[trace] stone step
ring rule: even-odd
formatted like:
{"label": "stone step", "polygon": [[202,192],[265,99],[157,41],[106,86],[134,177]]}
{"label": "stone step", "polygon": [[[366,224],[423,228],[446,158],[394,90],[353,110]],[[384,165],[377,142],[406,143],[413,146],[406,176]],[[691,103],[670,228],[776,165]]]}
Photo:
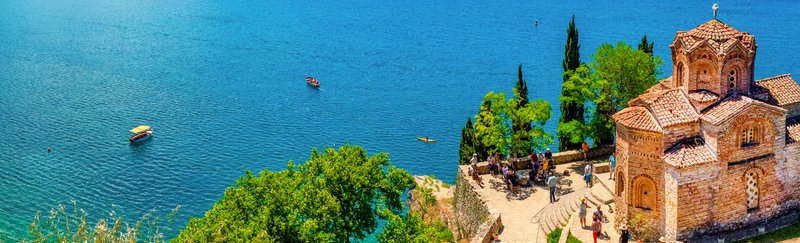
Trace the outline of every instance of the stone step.
{"label": "stone step", "polygon": [[592,208],[593,208],[600,204],[598,200],[594,198],[590,195],[586,195],[586,201],[588,206]]}
{"label": "stone step", "polygon": [[592,189],[591,194],[604,204],[608,204],[612,202],[613,202],[614,197],[612,193],[604,188],[598,188],[597,190],[593,190]]}
{"label": "stone step", "polygon": [[555,229],[556,228],[561,227],[561,225],[558,218],[560,217],[558,211],[553,211],[550,216],[549,221],[551,225],[551,230]]}
{"label": "stone step", "polygon": [[569,213],[567,209],[566,210],[566,205],[563,205],[560,207],[559,208],[558,220],[559,225],[563,225],[566,221],[565,218],[568,218]]}

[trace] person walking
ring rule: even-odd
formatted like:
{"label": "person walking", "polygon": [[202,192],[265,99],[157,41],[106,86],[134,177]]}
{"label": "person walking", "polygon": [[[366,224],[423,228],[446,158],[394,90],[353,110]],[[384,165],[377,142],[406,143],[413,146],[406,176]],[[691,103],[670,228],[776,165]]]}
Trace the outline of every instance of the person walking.
{"label": "person walking", "polygon": [[615,153],[608,158],[610,172],[609,177],[610,180],[615,180],[615,172],[616,162]]}
{"label": "person walking", "polygon": [[597,240],[602,230],[602,225],[599,219],[595,218],[593,219],[592,228],[592,234],[594,242],[595,243],[597,243]]}
{"label": "person walking", "polygon": [[592,176],[592,169],[591,162],[587,162],[587,163],[584,169],[584,178],[583,178],[586,183],[586,187],[589,188],[591,188]]}
{"label": "person walking", "polygon": [[556,184],[556,177],[554,173],[550,173],[550,177],[548,178],[547,183],[549,187],[550,199],[550,203],[554,203],[556,200],[555,196]]}
{"label": "person walking", "polygon": [[540,165],[538,160],[536,160],[532,162],[532,169],[530,174],[530,178],[535,184],[536,180],[537,182]]}
{"label": "person walking", "polygon": [[581,201],[580,205],[579,206],[579,215],[580,219],[581,227],[584,228],[587,226],[586,222],[586,218],[588,205],[586,202],[586,198],[584,197],[582,197],[580,201]]}

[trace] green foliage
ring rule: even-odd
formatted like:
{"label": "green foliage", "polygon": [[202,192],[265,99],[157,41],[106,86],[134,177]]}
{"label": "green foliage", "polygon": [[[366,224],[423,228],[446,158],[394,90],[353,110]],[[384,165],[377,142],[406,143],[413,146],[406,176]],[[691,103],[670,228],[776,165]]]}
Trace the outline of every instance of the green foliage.
{"label": "green foliage", "polygon": [[547,242],[550,243],[558,243],[559,240],[563,229],[559,227],[548,233],[547,238]]}
{"label": "green foliage", "polygon": [[800,220],[794,224],[784,228],[780,229],[761,235],[744,240],[738,242],[759,243],[775,242],[790,241],[800,239]]}
{"label": "green foliage", "polygon": [[568,236],[567,241],[567,243],[582,243],[582,241],[570,233]]}
{"label": "green foliage", "polygon": [[[140,241],[151,242],[164,242],[163,235],[159,232],[158,227],[162,220],[161,216],[155,216],[155,211],[152,210],[143,216],[137,221],[131,225],[125,222],[122,218],[118,217],[111,219],[100,219],[93,227],[86,222],[87,213],[83,210],[78,208],[75,202],[72,202],[72,211],[68,211],[66,206],[60,204],[56,209],[51,209],[48,216],[42,219],[42,213],[37,213],[33,221],[29,226],[29,232],[30,242],[108,242],[115,243],[119,242],[132,243]],[[172,223],[179,208],[179,206],[171,211],[167,218],[168,223]],[[26,239],[21,242],[28,242]],[[111,215],[114,215],[113,210]]]}
{"label": "green foliage", "polygon": [[388,221],[383,232],[378,237],[378,241],[384,243],[427,242],[454,242],[454,237],[452,233],[441,219],[442,218],[428,216],[431,215],[438,216],[438,212],[434,209],[437,203],[436,197],[432,193],[433,188],[438,190],[438,184],[434,183],[432,177],[425,177],[423,185],[419,185],[414,189],[416,193],[411,193],[415,199],[410,201],[415,202],[411,209],[404,217],[394,214],[389,214]]}
{"label": "green foliage", "polygon": [[[578,105],[582,106],[587,102],[593,101],[595,94],[593,87],[597,81],[596,75],[591,72],[590,68],[585,65],[582,65],[574,70],[567,71],[565,75],[569,77],[563,84],[562,91],[567,94],[560,97],[561,105],[574,106]],[[558,124],[557,133],[560,141],[566,142],[570,144],[582,144],[591,135],[591,131],[582,120],[572,120],[568,122],[561,122]]]}
{"label": "green foliage", "polygon": [[459,146],[459,164],[468,164],[473,154],[478,154],[478,158],[486,158],[487,154],[479,148],[482,147],[476,136],[475,131],[470,117],[468,119],[464,128],[462,128],[462,134]]}
{"label": "green foliage", "polygon": [[[575,25],[575,19],[573,15],[567,29],[567,40],[565,46],[565,54],[562,66],[565,73],[562,80],[566,84],[571,77],[566,73],[575,70],[580,66],[580,55],[579,51],[580,47],[579,40],[578,31]],[[575,123],[584,124],[584,99],[562,99],[560,104],[561,114],[559,122],[559,128],[562,124]],[[576,142],[572,139],[574,134],[568,133],[557,133],[559,142],[558,149],[562,151],[573,149],[579,149],[583,141]],[[562,87],[562,92],[561,97],[579,97],[570,87]]]}
{"label": "green foliage", "polygon": [[363,147],[347,145],[335,150],[327,147],[322,154],[313,149],[310,161],[300,165],[289,164],[288,169],[278,172],[262,171],[258,177],[249,171],[224,192],[224,196],[201,218],[191,218],[187,226],[172,242],[240,242],[244,241],[309,242],[347,242],[353,239],[362,239],[376,229],[378,217],[386,218],[400,213],[404,207],[400,195],[415,185],[409,172],[390,166],[388,155],[383,152],[369,157]]}
{"label": "green foliage", "polygon": [[642,41],[638,46],[638,50],[642,51],[652,56],[653,54],[653,52],[654,42],[650,42],[648,43],[646,35],[644,35],[642,39]]}
{"label": "green foliage", "polygon": [[619,110],[627,106],[628,101],[645,92],[648,88],[657,83],[658,68],[664,63],[658,57],[654,57],[642,51],[632,49],[629,45],[621,42],[614,46],[604,43],[593,56],[591,66],[595,71],[606,82],[597,82],[595,90],[597,94],[594,102],[597,108],[593,116],[594,121],[592,127],[595,132],[595,140],[600,144],[613,142],[614,127],[613,120],[609,117]]}
{"label": "green foliage", "polygon": [[[518,79],[515,88],[513,89],[516,100],[513,109],[517,110],[521,109],[529,104],[527,84],[523,78],[522,65],[519,65],[518,70]],[[512,116],[512,129],[515,134],[519,131],[524,131],[519,134],[528,134],[532,132],[532,127],[530,121],[526,121],[519,119],[521,117]],[[518,155],[525,155],[529,154],[533,151],[531,147],[522,146],[516,149]],[[519,140],[524,140],[526,139],[520,136]]]}
{"label": "green foliage", "polygon": [[629,230],[636,239],[637,240],[642,240],[646,242],[656,242],[660,236],[660,232],[657,220],[653,215],[647,214],[636,214],[625,222]]}
{"label": "green foliage", "polygon": [[613,143],[614,129],[614,122],[610,116],[627,106],[628,101],[643,93],[657,82],[658,68],[663,62],[657,57],[653,57],[642,51],[633,49],[625,43],[619,43],[615,46],[605,43],[597,50],[588,66],[582,66],[574,71],[564,73],[570,77],[564,84],[564,89],[568,91],[569,95],[561,97],[562,103],[574,103],[582,100],[593,105],[586,109],[590,119],[588,123],[584,124],[575,122],[559,124],[558,133],[560,138],[567,139],[572,142],[582,141],[587,138],[591,138],[596,145]]}
{"label": "green foliage", "polygon": [[[482,104],[480,113],[476,117],[476,121],[474,125],[477,137],[481,139],[480,141],[486,148],[491,148],[490,153],[495,153],[508,154],[514,157],[525,156],[530,149],[542,149],[552,143],[552,136],[543,129],[544,124],[550,117],[551,106],[548,102],[538,99],[523,106],[519,107],[517,102],[518,97],[507,99],[505,93],[498,93],[490,92],[484,98],[483,104],[490,104],[486,110]],[[531,130],[516,130],[512,129],[512,121],[516,121],[526,124],[531,124]]]}
{"label": "green foliage", "polygon": [[479,109],[479,113],[475,116],[476,120],[473,124],[473,127],[475,135],[475,149],[479,155],[479,159],[485,159],[490,153],[494,153],[499,151],[499,149],[484,142],[485,138],[484,137],[485,133],[479,133],[477,127],[480,123],[483,127],[499,123],[499,119],[495,116],[492,110],[492,101],[485,98],[484,99]]}
{"label": "green foliage", "polygon": [[378,236],[378,241],[383,243],[428,242],[454,242],[453,235],[441,220],[437,220],[432,223],[425,223],[423,219],[422,214],[414,212],[415,213],[409,213],[404,217],[396,215],[391,215],[388,220],[387,224],[384,228],[384,232]]}
{"label": "green foliage", "polygon": [[627,44],[621,42],[614,46],[606,43],[602,45],[592,57],[592,62],[590,66],[604,79],[610,81],[605,83],[608,87],[600,87],[599,91],[609,91],[611,95],[609,101],[617,108],[625,107],[630,100],[645,92],[648,88],[657,83],[658,68],[663,64],[660,58],[650,56],[649,54],[633,49]]}

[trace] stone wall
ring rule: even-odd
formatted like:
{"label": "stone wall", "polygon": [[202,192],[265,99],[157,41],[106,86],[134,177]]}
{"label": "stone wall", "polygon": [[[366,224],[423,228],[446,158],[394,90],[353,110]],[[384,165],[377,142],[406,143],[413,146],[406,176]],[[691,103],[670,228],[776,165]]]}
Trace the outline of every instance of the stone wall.
{"label": "stone wall", "polygon": [[490,214],[487,206],[475,190],[474,186],[470,178],[465,172],[467,166],[463,165],[459,167],[457,176],[454,202],[455,204],[455,221],[458,231],[456,234],[457,239],[472,239],[477,236],[478,232],[482,226],[489,221]]}
{"label": "stone wall", "polygon": [[719,199],[715,192],[715,188],[711,186],[718,176],[720,169],[718,164],[711,163],[700,165],[684,168],[671,170],[670,177],[676,178],[677,188],[672,196],[670,191],[666,196],[670,197],[669,200],[677,200],[676,222],[666,221],[666,226],[675,225],[676,234],[670,235],[670,239],[676,239],[672,237],[685,237],[687,232],[693,231],[712,222],[714,217],[712,209],[713,201]]}
{"label": "stone wall", "polygon": [[[663,137],[659,134],[634,130],[630,130],[627,134],[628,149],[625,158],[625,164],[623,168],[625,175],[624,198],[625,196],[627,217],[631,218],[637,214],[645,214],[647,219],[648,218],[658,221],[656,225],[663,229],[664,225],[663,217],[664,211],[663,202],[664,196],[664,165],[661,155],[665,149],[663,146]],[[646,183],[649,181],[653,183],[655,192],[648,192],[647,196],[638,190],[636,183]],[[637,202],[646,202],[651,201],[649,210],[638,207]],[[639,200],[636,198],[648,198],[651,200]]]}
{"label": "stone wall", "polygon": [[663,128],[663,139],[661,142],[663,143],[662,148],[666,149],[671,147],[678,142],[685,139],[695,137],[700,135],[700,122],[691,122],[689,123],[679,124],[665,128]]}

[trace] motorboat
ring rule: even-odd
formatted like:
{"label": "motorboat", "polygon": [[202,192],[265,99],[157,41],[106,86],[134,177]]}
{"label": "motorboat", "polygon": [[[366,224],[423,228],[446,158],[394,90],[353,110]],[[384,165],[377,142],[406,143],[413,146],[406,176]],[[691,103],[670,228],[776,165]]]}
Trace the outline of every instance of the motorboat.
{"label": "motorboat", "polygon": [[130,143],[135,143],[143,141],[148,139],[152,137],[153,131],[150,126],[145,125],[141,125],[139,126],[134,128],[129,131],[134,134],[134,135],[129,138]]}
{"label": "motorboat", "polygon": [[320,82],[315,79],[311,77],[306,77],[306,80],[307,84],[311,86],[316,88],[320,87]]}

